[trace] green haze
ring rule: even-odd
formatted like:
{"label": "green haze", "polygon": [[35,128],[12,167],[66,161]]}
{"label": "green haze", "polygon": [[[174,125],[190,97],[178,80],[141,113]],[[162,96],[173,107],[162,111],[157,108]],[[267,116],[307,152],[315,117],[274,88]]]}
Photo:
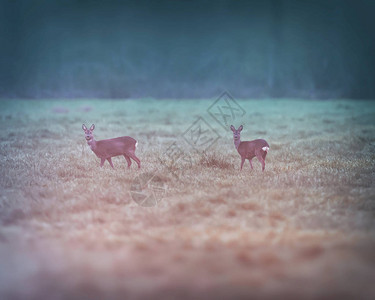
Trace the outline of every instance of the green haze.
{"label": "green haze", "polygon": [[348,1],[344,0],[316,1],[267,0],[263,1],[39,1],[6,1],[0,1],[0,98],[71,98],[82,97],[111,98],[148,97],[165,98],[200,98],[217,96],[224,88],[239,97],[375,98],[375,33],[375,1]]}

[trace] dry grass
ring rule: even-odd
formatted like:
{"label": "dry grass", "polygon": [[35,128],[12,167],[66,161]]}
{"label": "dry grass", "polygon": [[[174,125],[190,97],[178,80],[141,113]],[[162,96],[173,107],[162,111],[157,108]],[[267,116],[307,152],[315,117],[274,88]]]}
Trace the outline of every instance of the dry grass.
{"label": "dry grass", "polygon": [[[1,169],[0,186],[0,298],[54,299],[67,298],[79,299],[190,298],[295,298],[372,298],[375,294],[373,284],[375,273],[375,103],[362,101],[299,101],[295,100],[239,101],[247,113],[236,125],[244,124],[243,139],[266,138],[271,148],[266,160],[266,171],[262,174],[260,163],[253,159],[254,171],[246,162],[243,172],[239,171],[240,159],[233,146],[231,132],[217,126],[206,111],[211,101],[103,101],[0,101],[0,165]],[[124,158],[113,158],[116,171],[107,164],[100,170],[98,160],[85,143],[81,123],[96,124],[96,138],[101,139],[124,135],[134,136],[139,142],[138,155],[142,161],[142,169],[137,171],[135,163],[129,171]],[[154,173],[167,188],[166,197],[154,207],[140,207],[131,199],[130,190],[133,180],[144,172]],[[202,116],[222,136],[217,145],[202,154],[194,152],[180,136],[198,116]],[[176,142],[185,154],[173,164],[163,165],[159,160],[172,142]]]}

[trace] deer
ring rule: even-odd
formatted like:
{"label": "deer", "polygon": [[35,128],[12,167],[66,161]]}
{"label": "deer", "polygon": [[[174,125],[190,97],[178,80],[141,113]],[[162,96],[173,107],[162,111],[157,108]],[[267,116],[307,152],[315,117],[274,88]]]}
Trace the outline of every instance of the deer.
{"label": "deer", "polygon": [[106,159],[114,170],[114,167],[112,161],[112,157],[119,156],[123,155],[127,162],[129,169],[132,163],[131,158],[136,162],[139,168],[141,167],[139,158],[135,155],[135,151],[137,147],[138,143],[135,139],[129,136],[124,136],[115,138],[96,141],[93,135],[93,133],[95,126],[93,123],[89,129],[83,123],[82,128],[85,134],[85,138],[88,144],[97,157],[101,159],[100,167],[104,167],[103,166]]}
{"label": "deer", "polygon": [[248,159],[252,170],[253,169],[252,160],[256,156],[262,165],[262,171],[266,170],[265,169],[265,159],[268,152],[270,148],[268,143],[263,139],[258,139],[250,141],[241,141],[240,134],[243,128],[243,125],[240,125],[237,131],[232,124],[230,127],[233,133],[234,144],[237,150],[241,157],[241,170],[246,159]]}

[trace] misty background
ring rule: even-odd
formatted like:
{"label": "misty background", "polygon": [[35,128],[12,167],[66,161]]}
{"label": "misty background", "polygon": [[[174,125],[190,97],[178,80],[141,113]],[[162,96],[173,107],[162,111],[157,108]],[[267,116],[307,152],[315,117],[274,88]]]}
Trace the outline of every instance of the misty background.
{"label": "misty background", "polygon": [[227,90],[237,97],[371,98],[375,98],[375,1],[319,0],[313,1],[273,0],[253,1],[86,1],[0,0],[0,98],[133,98],[144,97],[167,98],[210,98],[218,96],[223,90]]}

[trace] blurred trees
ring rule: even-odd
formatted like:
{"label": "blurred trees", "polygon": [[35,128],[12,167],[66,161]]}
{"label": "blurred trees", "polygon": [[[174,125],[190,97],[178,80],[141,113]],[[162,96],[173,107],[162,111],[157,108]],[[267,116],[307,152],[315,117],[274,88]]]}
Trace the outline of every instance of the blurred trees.
{"label": "blurred trees", "polygon": [[375,1],[318,0],[314,1],[273,0],[257,1],[66,1],[9,1],[0,2],[0,97],[89,97],[112,98],[143,97],[215,97],[224,89],[231,91],[235,97],[297,97],[320,98],[336,97],[357,98],[375,98],[375,35],[373,29],[375,25]]}

